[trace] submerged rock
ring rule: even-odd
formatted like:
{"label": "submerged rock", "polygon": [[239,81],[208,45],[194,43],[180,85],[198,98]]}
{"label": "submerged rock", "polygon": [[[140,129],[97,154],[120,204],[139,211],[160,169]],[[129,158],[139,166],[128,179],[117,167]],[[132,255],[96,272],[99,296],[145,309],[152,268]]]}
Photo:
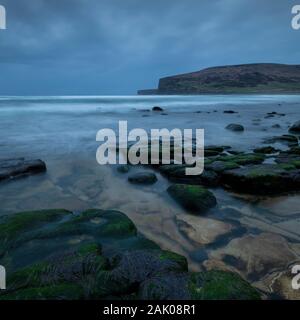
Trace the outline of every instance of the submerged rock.
{"label": "submerged rock", "polygon": [[143,184],[147,185],[156,183],[157,182],[157,178],[155,174],[150,172],[140,172],[142,173],[137,173],[132,175],[128,177],[128,181],[131,183],[136,184]]}
{"label": "submerged rock", "polygon": [[205,245],[213,243],[220,237],[233,231],[234,226],[228,223],[218,220],[205,217],[190,215],[181,215],[176,218],[176,223],[180,232],[191,241],[200,245]]}
{"label": "submerged rock", "polygon": [[6,159],[0,160],[0,182],[6,180],[13,179],[30,175],[32,175],[46,171],[46,166],[44,162],[40,160],[25,160],[24,158],[21,158],[17,159]]}
{"label": "submerged rock", "polygon": [[226,126],[226,129],[237,132],[241,132],[244,131],[244,127],[242,125],[238,124],[228,124],[230,125]]}
{"label": "submerged rock", "polygon": [[170,186],[167,190],[174,200],[180,204],[184,208],[196,214],[202,214],[212,208],[216,206],[217,202],[215,196],[209,191],[203,187],[198,185],[175,184],[175,185]]}
{"label": "submerged rock", "polygon": [[257,280],[277,270],[287,270],[288,266],[299,258],[296,253],[284,237],[276,234],[268,233],[262,233],[258,235],[246,235],[242,237],[231,240],[229,244],[223,248],[221,248],[211,253],[212,258],[224,261],[228,264],[232,265],[235,270],[240,272],[247,280]]}

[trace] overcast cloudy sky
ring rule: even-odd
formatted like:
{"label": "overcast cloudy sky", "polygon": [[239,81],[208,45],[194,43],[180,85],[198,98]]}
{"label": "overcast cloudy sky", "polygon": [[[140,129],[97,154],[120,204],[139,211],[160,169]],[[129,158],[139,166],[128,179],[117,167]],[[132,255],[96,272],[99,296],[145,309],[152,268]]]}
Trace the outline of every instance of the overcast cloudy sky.
{"label": "overcast cloudy sky", "polygon": [[69,95],[92,94],[135,94],[137,89],[152,88],[157,86],[158,79],[163,76],[199,70],[205,67],[228,64],[235,64],[257,62],[272,62],[300,64],[300,30],[296,31],[291,28],[291,7],[300,1],[280,0],[0,0],[7,10],[7,30],[0,30],[0,95]]}

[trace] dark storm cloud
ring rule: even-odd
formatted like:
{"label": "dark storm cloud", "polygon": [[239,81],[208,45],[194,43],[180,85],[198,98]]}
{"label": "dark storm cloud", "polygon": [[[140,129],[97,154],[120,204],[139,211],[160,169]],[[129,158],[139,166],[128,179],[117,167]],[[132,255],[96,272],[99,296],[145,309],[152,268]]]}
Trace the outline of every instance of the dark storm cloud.
{"label": "dark storm cloud", "polygon": [[197,70],[207,66],[229,64],[255,62],[270,62],[299,63],[300,32],[291,29],[291,7],[298,1],[278,0],[151,0],[0,0],[0,4],[6,5],[8,30],[0,31],[0,94],[101,94],[134,93],[138,88],[156,87],[158,78],[165,75]]}

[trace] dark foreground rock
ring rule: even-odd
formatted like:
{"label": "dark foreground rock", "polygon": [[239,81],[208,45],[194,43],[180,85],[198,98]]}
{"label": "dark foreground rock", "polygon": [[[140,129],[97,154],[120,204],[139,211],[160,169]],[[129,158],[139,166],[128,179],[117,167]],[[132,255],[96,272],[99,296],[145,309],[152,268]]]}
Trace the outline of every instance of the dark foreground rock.
{"label": "dark foreground rock", "polygon": [[7,290],[0,292],[0,300],[42,300],[47,299],[58,300],[97,299],[240,299],[260,299],[260,294],[238,275],[228,272],[214,270],[200,273],[189,273],[186,259],[178,254],[160,249],[157,245],[138,234],[135,225],[127,216],[120,212],[95,209],[76,214],[65,210],[58,209],[32,212],[24,212],[9,216],[2,217],[0,221],[0,264],[6,266],[7,274]]}
{"label": "dark foreground rock", "polygon": [[176,201],[183,207],[193,213],[198,214],[202,214],[212,208],[216,206],[217,202],[215,196],[210,191],[203,187],[199,185],[176,184],[169,187],[167,191],[172,197]]}
{"label": "dark foreground rock", "polygon": [[0,182],[6,180],[15,179],[21,177],[32,175],[46,171],[46,166],[44,162],[40,160],[26,160],[23,158],[20,158],[16,159],[6,159],[0,160]]}

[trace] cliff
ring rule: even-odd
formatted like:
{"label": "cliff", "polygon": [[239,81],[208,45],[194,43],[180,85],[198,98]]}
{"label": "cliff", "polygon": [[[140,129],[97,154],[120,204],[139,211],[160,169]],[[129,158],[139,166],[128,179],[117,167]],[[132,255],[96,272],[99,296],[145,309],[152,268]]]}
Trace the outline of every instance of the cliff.
{"label": "cliff", "polygon": [[295,93],[300,93],[300,65],[270,64],[263,63],[261,64],[251,64],[214,67],[195,72],[166,77],[159,80],[159,84],[158,89],[142,90],[138,91],[138,94],[238,94],[243,93],[247,94],[254,93],[276,94]]}

